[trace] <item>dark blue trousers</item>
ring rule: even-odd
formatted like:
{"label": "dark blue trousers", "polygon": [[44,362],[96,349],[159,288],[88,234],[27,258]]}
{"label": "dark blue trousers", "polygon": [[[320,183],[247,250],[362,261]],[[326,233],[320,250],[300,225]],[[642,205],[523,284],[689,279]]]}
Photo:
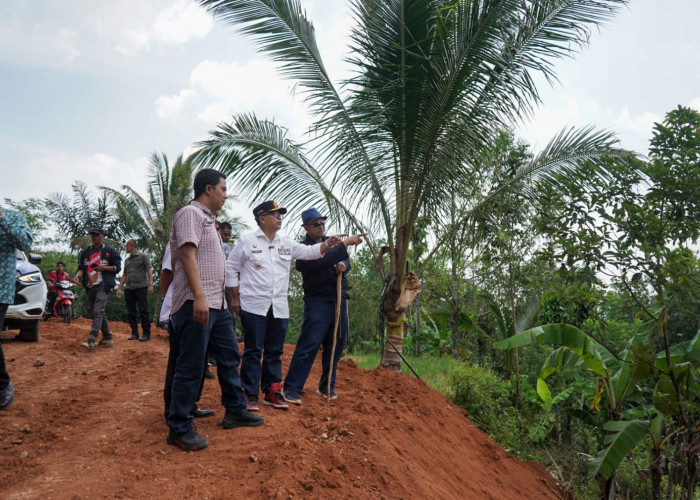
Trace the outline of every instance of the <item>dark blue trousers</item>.
{"label": "dark blue trousers", "polygon": [[193,301],[188,301],[170,318],[175,335],[180,339],[180,352],[176,363],[172,381],[170,409],[167,418],[167,424],[175,433],[185,433],[193,428],[193,419],[191,411],[196,401],[206,363],[207,345],[217,364],[217,376],[221,389],[221,403],[227,409],[237,414],[246,413],[246,400],[241,388],[241,383],[238,368],[241,359],[232,326],[232,318],[228,309],[209,309],[209,324],[203,325],[193,319]]}
{"label": "dark blue trousers", "polygon": [[[301,334],[297,342],[284,385],[285,392],[296,395],[301,394],[320,346],[323,345],[322,360],[322,373],[318,388],[325,394],[328,390],[328,378],[330,370],[335,318],[335,302],[317,298],[305,298],[304,317]],[[341,357],[347,340],[348,328],[347,304],[345,300],[341,300],[340,324],[337,333],[337,340],[331,375],[331,391],[334,391],[335,384],[337,364]]]}
{"label": "dark blue trousers", "polygon": [[288,324],[288,318],[274,318],[271,306],[266,316],[257,315],[241,310],[241,321],[244,333],[244,351],[242,359],[241,376],[244,392],[253,395],[257,395],[260,389],[264,392],[269,392],[271,384],[282,382],[282,364],[281,360]]}
{"label": "dark blue trousers", "polygon": [[[171,323],[168,323],[169,345],[170,346],[166,370],[166,374],[163,394],[164,400],[164,414],[167,422],[172,396],[172,384],[178,359],[180,355],[180,337],[174,331]],[[203,389],[207,367],[205,363],[204,370],[201,375],[201,381],[195,404],[200,400]],[[193,406],[192,411],[195,411],[195,406]]]}

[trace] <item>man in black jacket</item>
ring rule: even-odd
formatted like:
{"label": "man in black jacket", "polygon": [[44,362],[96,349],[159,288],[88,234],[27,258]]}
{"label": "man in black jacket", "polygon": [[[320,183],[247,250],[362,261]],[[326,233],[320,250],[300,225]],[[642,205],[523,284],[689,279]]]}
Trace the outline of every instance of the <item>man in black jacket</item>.
{"label": "man in black jacket", "polygon": [[[284,382],[283,397],[289,403],[301,405],[300,395],[319,349],[323,344],[322,363],[322,373],[316,393],[327,398],[329,375],[331,379],[330,399],[338,398],[334,390],[337,364],[342,355],[347,338],[348,326],[347,303],[348,284],[345,276],[350,269],[350,265],[347,246],[361,244],[364,233],[347,237],[342,244],[329,249],[320,260],[296,260],[295,268],[302,273],[304,296],[304,316],[301,334],[299,338]],[[315,207],[302,212],[303,226],[308,236],[300,243],[307,245],[313,245],[326,240],[325,231],[325,218]],[[342,274],[341,293],[340,323],[337,332],[337,342],[334,359],[331,360],[335,319],[338,274]]]}
{"label": "man in black jacket", "polygon": [[103,243],[104,237],[103,228],[93,227],[91,231],[92,245],[84,250],[81,254],[78,269],[74,281],[78,284],[82,283],[86,290],[88,302],[93,314],[92,328],[86,341],[80,344],[89,350],[94,349],[99,332],[102,331],[102,339],[97,345],[105,347],[113,347],[113,340],[105,312],[108,295],[116,284],[116,274],[121,270],[121,256],[114,248]]}

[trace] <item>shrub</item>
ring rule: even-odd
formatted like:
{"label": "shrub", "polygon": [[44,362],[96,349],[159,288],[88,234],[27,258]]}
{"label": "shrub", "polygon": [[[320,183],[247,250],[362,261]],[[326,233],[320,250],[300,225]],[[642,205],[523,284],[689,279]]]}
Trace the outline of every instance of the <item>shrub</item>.
{"label": "shrub", "polygon": [[517,454],[518,450],[522,450],[523,438],[521,428],[526,428],[520,421],[522,417],[512,404],[511,397],[511,384],[503,380],[489,369],[471,365],[464,365],[452,372],[451,381],[454,390],[452,398],[455,403],[469,412],[470,420],[507,450]]}

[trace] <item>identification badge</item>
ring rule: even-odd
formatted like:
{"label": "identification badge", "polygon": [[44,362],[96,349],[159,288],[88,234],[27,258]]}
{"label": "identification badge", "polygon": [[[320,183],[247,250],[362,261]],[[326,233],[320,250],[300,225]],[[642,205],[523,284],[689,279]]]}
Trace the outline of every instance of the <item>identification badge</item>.
{"label": "identification badge", "polygon": [[252,253],[262,253],[262,250],[258,249],[256,250],[252,250]]}

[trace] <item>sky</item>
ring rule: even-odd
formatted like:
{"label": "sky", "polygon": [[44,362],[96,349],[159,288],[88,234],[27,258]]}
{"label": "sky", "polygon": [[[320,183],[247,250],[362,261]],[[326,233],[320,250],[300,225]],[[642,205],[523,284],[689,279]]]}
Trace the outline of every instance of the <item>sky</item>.
{"label": "sky", "polygon": [[[153,153],[165,154],[171,163],[233,114],[250,111],[288,127],[293,137],[299,137],[309,121],[302,104],[293,96],[291,84],[276,75],[274,65],[255,52],[252,42],[235,34],[232,27],[222,24],[191,0],[121,0],[106,2],[90,0],[1,0],[0,5],[0,199],[44,198],[54,191],[70,194],[71,184],[80,179],[96,192],[98,186],[146,188],[148,160]],[[634,0],[603,28],[592,31],[590,45],[575,57],[555,63],[559,83],[539,85],[543,103],[529,121],[516,125],[516,134],[537,149],[543,147],[555,133],[565,127],[590,125],[615,131],[623,147],[646,154],[653,124],[680,104],[700,109],[700,0]],[[349,74],[344,64],[350,21],[346,0],[301,0],[314,24],[322,55],[332,77],[338,81]],[[252,224],[251,199],[229,204],[227,210]],[[230,194],[235,194],[235,183],[229,183]]]}

